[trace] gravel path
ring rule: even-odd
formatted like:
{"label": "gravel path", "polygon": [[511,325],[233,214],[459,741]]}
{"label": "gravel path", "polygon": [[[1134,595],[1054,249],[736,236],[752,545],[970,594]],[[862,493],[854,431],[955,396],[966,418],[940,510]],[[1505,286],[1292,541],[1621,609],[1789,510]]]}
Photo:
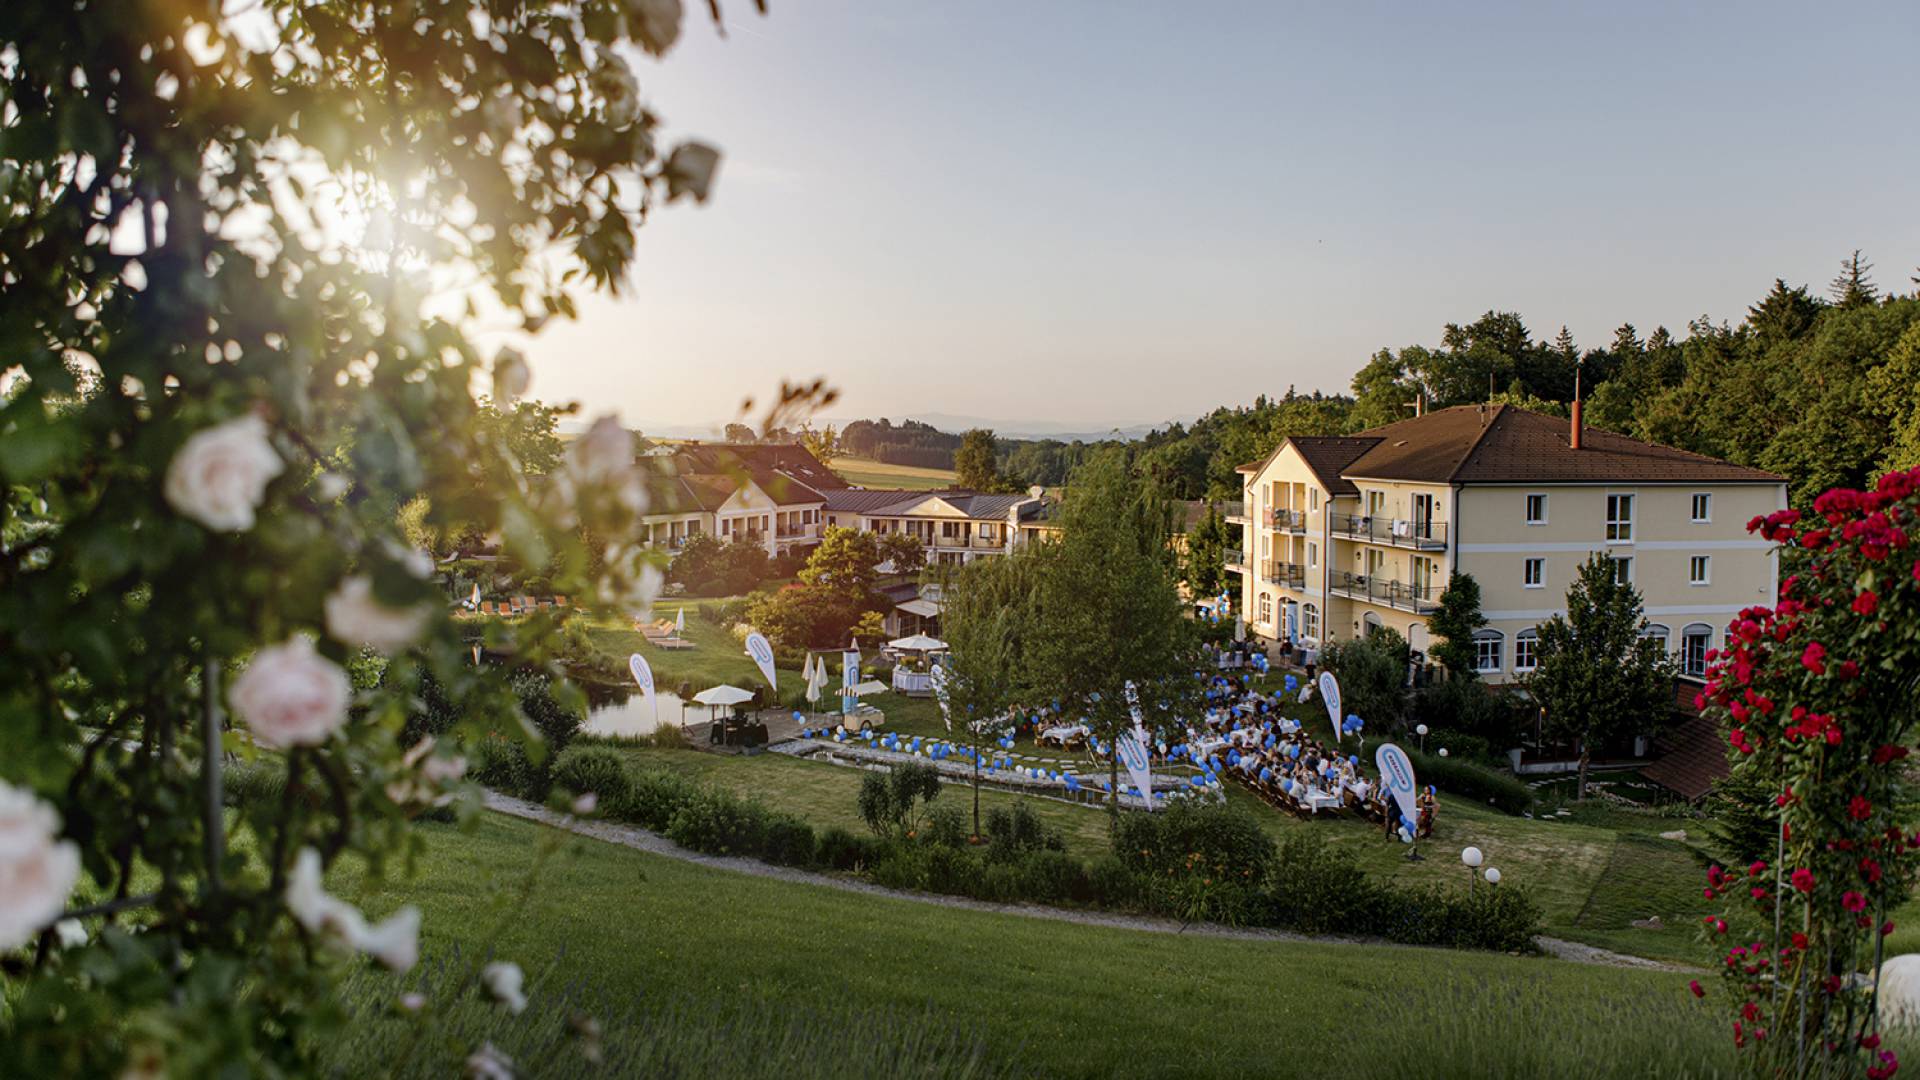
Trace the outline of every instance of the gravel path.
{"label": "gravel path", "polygon": [[[484,796],[485,807],[495,812],[550,825],[579,835],[673,859],[737,873],[943,907],[1128,930],[1256,941],[1394,945],[1374,939],[1305,935],[1269,929],[1236,928],[1207,923],[1183,924],[1171,919],[1024,904],[1000,904],[956,896],[891,889],[848,876],[820,873],[779,866],[744,857],[708,855],[683,848],[664,837],[637,826],[593,819],[579,819],[530,802],[488,790]],[[1568,962],[1684,973],[1693,969],[1552,938],[1537,937],[1534,942],[1547,954]]]}

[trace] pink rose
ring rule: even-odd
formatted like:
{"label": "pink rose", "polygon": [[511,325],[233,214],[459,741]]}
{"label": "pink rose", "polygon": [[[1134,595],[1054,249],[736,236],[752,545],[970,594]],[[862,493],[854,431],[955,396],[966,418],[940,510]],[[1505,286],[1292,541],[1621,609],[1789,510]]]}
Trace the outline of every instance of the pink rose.
{"label": "pink rose", "polygon": [[345,671],[316,652],[310,639],[297,636],[280,645],[259,649],[243,674],[233,684],[229,697],[236,714],[250,727],[258,744],[272,748],[321,745],[345,723],[352,689]]}
{"label": "pink rose", "polygon": [[176,511],[216,532],[240,532],[253,528],[256,510],[264,500],[266,484],[283,471],[284,464],[269,442],[267,425],[260,417],[249,414],[200,430],[187,439],[169,461],[164,483],[164,497]]}
{"label": "pink rose", "polygon": [[81,873],[78,849],[72,842],[57,840],[61,822],[55,809],[29,791],[0,782],[0,950],[19,948],[60,917]]}

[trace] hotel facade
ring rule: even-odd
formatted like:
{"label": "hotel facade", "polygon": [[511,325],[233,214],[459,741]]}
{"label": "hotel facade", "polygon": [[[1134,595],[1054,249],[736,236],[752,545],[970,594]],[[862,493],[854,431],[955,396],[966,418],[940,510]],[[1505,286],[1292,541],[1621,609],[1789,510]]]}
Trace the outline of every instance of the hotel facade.
{"label": "hotel facade", "polygon": [[1509,683],[1533,670],[1538,626],[1565,609],[1565,594],[1582,562],[1600,552],[1641,592],[1650,635],[1663,639],[1685,677],[1699,679],[1735,612],[1775,598],[1779,568],[1768,543],[1746,533],[1747,520],[1787,506],[1785,481],[1773,474],[1587,427],[1561,419],[1502,405],[1451,407],[1351,436],[1287,438],[1263,460],[1242,466],[1243,501],[1231,520],[1242,527],[1241,548],[1228,555],[1250,632],[1264,638],[1316,645],[1360,637],[1378,626],[1395,628],[1424,657],[1432,643],[1426,625],[1456,570],[1476,579],[1488,625],[1475,636],[1476,668],[1491,683]]}

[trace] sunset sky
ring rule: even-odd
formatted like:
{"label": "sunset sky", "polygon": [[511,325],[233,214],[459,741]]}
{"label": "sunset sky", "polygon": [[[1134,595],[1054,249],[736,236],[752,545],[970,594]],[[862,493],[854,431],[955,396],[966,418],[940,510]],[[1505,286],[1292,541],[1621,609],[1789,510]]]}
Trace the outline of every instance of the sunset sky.
{"label": "sunset sky", "polygon": [[744,394],[766,394],[783,377],[825,375],[845,392],[837,417],[940,412],[1107,427],[1179,418],[1287,388],[1341,390],[1374,349],[1436,340],[1442,325],[1495,308],[1520,311],[1540,338],[1567,324],[1583,346],[1602,344],[1621,321],[1682,330],[1691,317],[1738,320],[1777,276],[1822,289],[1851,248],[1863,248],[1881,286],[1909,290],[1920,250],[1917,192],[1920,4],[1848,5],[1851,24],[1788,4],[1427,5],[773,1],[768,18],[733,0],[724,41],[690,2],[687,39],[665,62],[636,62],[644,93],[676,134],[709,138],[727,152],[711,204],[667,209],[646,226],[629,295],[587,303],[578,323],[554,327],[532,344],[536,396],[615,411],[638,428],[726,421]]}

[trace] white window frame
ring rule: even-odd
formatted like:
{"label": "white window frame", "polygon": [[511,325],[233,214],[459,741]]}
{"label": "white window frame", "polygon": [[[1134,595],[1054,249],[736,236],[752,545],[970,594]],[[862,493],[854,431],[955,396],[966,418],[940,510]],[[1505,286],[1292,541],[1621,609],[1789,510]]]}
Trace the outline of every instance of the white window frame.
{"label": "white window frame", "polygon": [[1300,619],[1302,636],[1318,640],[1319,636],[1320,612],[1314,603],[1309,602],[1302,605]]}
{"label": "white window frame", "polygon": [[[1682,674],[1691,677],[1704,677],[1706,668],[1705,653],[1713,647],[1713,627],[1704,623],[1693,623],[1684,627],[1681,634],[1680,663]],[[1694,663],[1694,652],[1691,641],[1698,641],[1698,664]]]}
{"label": "white window frame", "polygon": [[[1606,514],[1605,539],[1608,544],[1625,544],[1633,542],[1634,513],[1636,500],[1634,493],[1607,493],[1606,498]],[[1616,516],[1619,509],[1624,509],[1624,515]]]}
{"label": "white window frame", "polygon": [[1539,635],[1537,629],[1530,628],[1517,633],[1514,640],[1513,660],[1515,672],[1531,672],[1538,667],[1538,647]]}
{"label": "white window frame", "polygon": [[1689,586],[1707,586],[1711,584],[1711,555],[1692,555],[1689,559]]}
{"label": "white window frame", "polygon": [[1273,597],[1269,594],[1262,593],[1259,598],[1259,622],[1265,624],[1272,624],[1274,620],[1273,615]]}
{"label": "white window frame", "polygon": [[[1634,568],[1635,560],[1633,556],[1610,556],[1614,564],[1614,579],[1616,583],[1633,584],[1634,580]],[[1622,575],[1622,567],[1623,563],[1625,572],[1623,579]]]}
{"label": "white window frame", "polygon": [[[1501,631],[1484,629],[1473,632],[1473,641],[1475,652],[1475,672],[1485,674],[1498,673],[1503,671],[1505,635]],[[1489,647],[1491,664],[1489,664]]]}
{"label": "white window frame", "polygon": [[1309,541],[1306,546],[1307,556],[1307,565],[1310,569],[1318,567],[1318,549],[1317,542]]}
{"label": "white window frame", "polygon": [[[1526,493],[1523,502],[1523,515],[1527,526],[1543,526],[1549,523],[1549,501],[1547,493]],[[1533,504],[1535,499],[1539,500],[1539,514],[1536,518],[1533,513],[1534,508]]]}
{"label": "white window frame", "polygon": [[1320,491],[1316,488],[1308,488],[1309,500],[1309,510],[1317,513],[1320,508]]}
{"label": "white window frame", "polygon": [[1544,565],[1546,561],[1544,557],[1528,557],[1523,560],[1523,587],[1531,589],[1544,589]]}
{"label": "white window frame", "polygon": [[1690,522],[1695,523],[1712,523],[1712,492],[1694,492],[1690,498]]}

